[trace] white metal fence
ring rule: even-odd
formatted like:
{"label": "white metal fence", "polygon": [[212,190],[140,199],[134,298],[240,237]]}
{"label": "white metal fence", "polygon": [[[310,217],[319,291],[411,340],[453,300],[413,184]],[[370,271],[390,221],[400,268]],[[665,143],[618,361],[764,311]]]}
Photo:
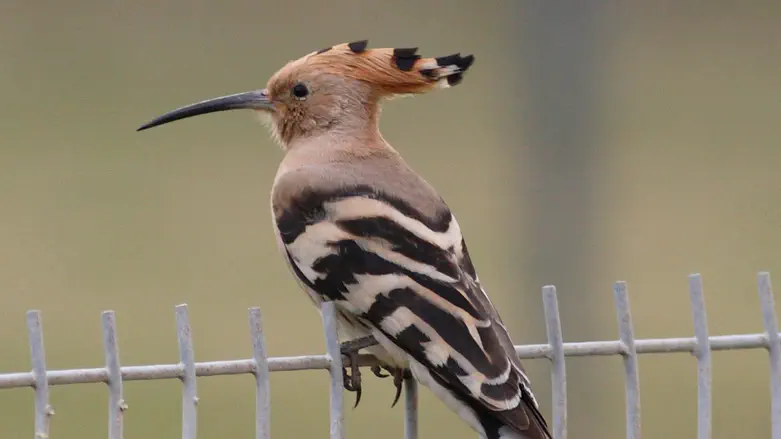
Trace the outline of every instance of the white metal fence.
{"label": "white metal fence", "polygon": [[[330,439],[343,439],[343,367],[349,365],[343,362],[336,333],[336,321],[332,304],[325,303],[323,311],[323,321],[326,343],[326,354],[291,357],[267,357],[260,311],[257,307],[248,309],[253,356],[249,359],[203,362],[195,362],[187,306],[179,305],[175,309],[180,359],[178,364],[120,366],[114,311],[103,311],[102,320],[105,367],[48,371],[46,366],[41,313],[35,310],[26,313],[32,368],[30,372],[0,373],[0,389],[31,387],[35,392],[35,439],[48,439],[50,421],[54,411],[49,401],[49,386],[103,382],[109,386],[109,439],[121,439],[123,435],[123,413],[127,407],[123,394],[123,382],[135,380],[178,379],[182,381],[182,439],[195,439],[197,426],[197,376],[254,374],[256,382],[256,439],[270,439],[270,413],[269,372],[323,369],[330,370]],[[567,394],[565,356],[622,355],[624,362],[626,401],[626,427],[628,439],[640,439],[640,393],[637,355],[644,354],[684,352],[694,354],[698,365],[698,439],[710,439],[712,422],[711,350],[764,349],[769,352],[771,401],[771,438],[781,439],[781,344],[769,273],[760,272],[757,279],[765,333],[709,336],[701,277],[698,273],[688,277],[695,336],[686,338],[634,339],[626,284],[618,281],[613,287],[619,334],[618,340],[569,343],[563,342],[555,286],[545,286],[542,291],[546,318],[548,343],[515,346],[521,359],[546,358],[552,362],[552,412],[551,425],[555,439],[567,439]],[[417,439],[417,388],[413,380],[405,380],[405,439]],[[370,356],[359,356],[361,366],[372,365]]]}

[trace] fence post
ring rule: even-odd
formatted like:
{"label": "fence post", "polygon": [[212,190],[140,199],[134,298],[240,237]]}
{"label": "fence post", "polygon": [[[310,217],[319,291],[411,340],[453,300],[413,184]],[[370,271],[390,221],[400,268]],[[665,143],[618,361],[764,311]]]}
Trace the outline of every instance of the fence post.
{"label": "fence post", "polygon": [[109,422],[108,427],[109,435],[109,439],[123,439],[123,416],[124,412],[127,408],[124,398],[123,391],[123,384],[119,358],[118,343],[116,333],[116,323],[114,311],[104,311],[102,314],[102,329],[103,335],[104,353],[108,378],[107,382],[109,391],[109,403],[108,412]]}
{"label": "fence post", "polygon": [[417,383],[414,378],[409,377],[404,379],[405,404],[404,427],[405,435],[405,439],[418,439],[418,398]]}
{"label": "fence post", "polygon": [[270,383],[268,359],[262,322],[262,316],[259,308],[255,307],[249,309],[249,318],[253,355],[253,371],[256,382],[256,439],[270,439]]}
{"label": "fence post", "polygon": [[343,363],[337,331],[337,325],[335,309],[333,302],[324,302],[322,306],[322,313],[330,375],[331,382],[330,391],[330,439],[344,439],[343,426],[343,393],[344,389],[343,374]]}
{"label": "fence post", "polygon": [[698,439],[710,439],[712,428],[712,370],[711,351],[702,280],[700,274],[693,274],[688,277],[696,343],[696,348],[694,352],[698,365]]}
{"label": "fence post", "polygon": [[49,434],[50,418],[54,415],[54,411],[49,402],[49,386],[46,366],[42,324],[40,311],[36,310],[32,310],[27,313],[27,322],[35,392],[35,439],[49,439]]}
{"label": "fence post", "polygon": [[197,408],[198,400],[196,386],[196,379],[193,344],[187,304],[183,304],[176,306],[176,319],[178,340],[180,357],[180,364],[182,368],[182,372],[180,376],[183,385],[182,392],[182,439],[196,439],[197,431]]}
{"label": "fence post", "polygon": [[552,382],[553,417],[553,435],[555,439],[567,439],[567,394],[566,369],[562,334],[556,287],[549,284],[543,288],[543,303],[545,315],[548,342],[550,347],[552,366],[551,376]]}
{"label": "fence post", "polygon": [[771,439],[781,439],[781,349],[778,324],[775,309],[774,298],[769,273],[761,271],[758,275],[758,287],[762,312],[763,322],[766,333],[770,364],[771,404]]}
{"label": "fence post", "polygon": [[622,345],[622,355],[624,364],[625,376],[627,439],[641,439],[641,423],[639,373],[637,355],[630,308],[627,290],[625,282],[620,281],[615,283],[613,288],[620,341]]}

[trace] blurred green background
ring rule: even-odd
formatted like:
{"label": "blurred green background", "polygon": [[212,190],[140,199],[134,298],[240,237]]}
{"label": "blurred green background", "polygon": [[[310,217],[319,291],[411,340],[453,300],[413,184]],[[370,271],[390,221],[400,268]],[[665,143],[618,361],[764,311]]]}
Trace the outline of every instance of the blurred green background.
{"label": "blurred green background", "polygon": [[[558,17],[558,27],[549,27],[539,1],[362,2],[357,0],[268,2],[195,0],[30,2],[2,0],[0,10],[0,373],[30,370],[24,312],[41,308],[49,368],[101,367],[100,310],[116,309],[122,365],[177,362],[173,305],[189,303],[198,362],[250,357],[246,308],[259,305],[264,310],[268,348],[273,356],[323,352],[319,315],[293,281],[276,251],[268,209],[268,193],[281,152],[249,112],[212,115],[137,134],[134,128],[163,111],[209,97],[256,88],[288,60],[329,45],[366,38],[374,48],[420,46],[422,54],[475,53],[477,61],[460,88],[385,105],[383,133],[419,172],[440,190],[458,216],[482,279],[518,343],[545,342],[540,287],[551,282],[559,287],[565,341],[617,338],[610,284],[627,279],[638,338],[692,335],[686,275],[703,273],[711,334],[762,332],[754,275],[764,269],[781,276],[781,2],[753,1],[593,3],[583,20],[575,9]],[[714,438],[769,437],[768,365],[765,351],[714,353]],[[696,364],[690,355],[643,356],[640,363],[643,433],[648,438],[694,437],[696,426]],[[621,438],[624,434],[623,374],[620,357],[568,359],[570,437]],[[327,374],[323,371],[272,374],[272,433],[277,437],[328,437]],[[199,378],[199,433],[201,438],[252,438],[254,406],[252,376]],[[178,381],[126,382],[126,438],[172,438],[180,436],[180,387]],[[101,384],[53,387],[52,438],[106,438],[106,388]],[[402,408],[389,409],[394,389],[389,381],[368,378],[360,408],[346,411],[347,437],[398,438],[402,433]],[[0,438],[30,437],[33,433],[33,391],[0,390]],[[422,391],[421,438],[475,436],[427,392]],[[549,364],[544,360],[526,363],[546,415],[550,416]],[[590,23],[588,53],[559,30]],[[555,89],[555,79],[588,89],[587,97],[538,93]],[[588,128],[571,130],[572,104],[589,117]],[[590,63],[583,84],[565,75],[585,60]],[[572,134],[563,146],[545,144],[558,129]],[[558,50],[577,49],[571,63]]]}

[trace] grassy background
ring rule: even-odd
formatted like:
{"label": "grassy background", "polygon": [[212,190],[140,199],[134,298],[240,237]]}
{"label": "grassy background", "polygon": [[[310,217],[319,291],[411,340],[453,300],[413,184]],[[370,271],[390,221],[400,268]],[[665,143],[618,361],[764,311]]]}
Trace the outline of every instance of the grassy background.
{"label": "grassy background", "polygon": [[[508,15],[512,1],[360,2],[356,0],[276,2],[138,1],[3,2],[0,6],[0,305],[0,373],[29,370],[24,311],[42,309],[49,368],[93,367],[103,365],[99,313],[105,309],[117,310],[122,365],[177,362],[173,305],[189,303],[198,361],[250,357],[246,308],[259,305],[264,311],[269,349],[273,356],[323,352],[319,316],[293,282],[274,246],[267,196],[281,153],[248,113],[214,115],[139,134],[133,129],[163,111],[205,98],[259,87],[285,61],[328,45],[365,38],[376,46],[420,46],[423,54],[476,53],[477,62],[461,88],[387,104],[382,125],[386,136],[444,195],[457,213],[482,279],[519,344],[544,341],[540,287],[530,270],[542,250],[525,245],[532,238],[522,206],[536,186],[518,184],[518,176],[533,170],[528,139],[515,139],[519,119],[511,104],[529,92],[516,66],[535,59],[518,59],[516,20]],[[628,280],[638,337],[684,336],[692,333],[685,275],[703,273],[712,334],[762,331],[754,277],[760,269],[781,274],[781,147],[781,6],[771,1],[738,4],[715,2],[634,2],[610,9],[602,55],[598,164],[595,205],[596,243],[588,256],[590,278],[580,291],[561,291],[565,340],[616,339],[610,284],[616,279]],[[714,438],[769,436],[768,368],[765,352],[746,351],[714,354]],[[688,355],[643,356],[640,362],[645,437],[694,437],[697,367]],[[570,433],[580,438],[621,438],[624,430],[621,362],[618,358],[569,359]],[[314,371],[272,375],[272,430],[277,437],[327,437],[327,373]],[[200,378],[199,437],[252,437],[254,408],[252,376]],[[126,382],[126,438],[173,438],[180,434],[178,381]],[[53,438],[105,438],[106,388],[97,384],[52,388]],[[388,409],[394,390],[388,381],[368,380],[360,409],[346,412],[349,437],[396,438],[402,433],[402,409]],[[0,438],[29,437],[32,433],[32,391],[0,390]],[[475,436],[425,390],[422,394],[421,438]],[[527,364],[546,413],[550,413],[548,365],[542,361]],[[573,332],[583,320],[591,323],[589,332]]]}

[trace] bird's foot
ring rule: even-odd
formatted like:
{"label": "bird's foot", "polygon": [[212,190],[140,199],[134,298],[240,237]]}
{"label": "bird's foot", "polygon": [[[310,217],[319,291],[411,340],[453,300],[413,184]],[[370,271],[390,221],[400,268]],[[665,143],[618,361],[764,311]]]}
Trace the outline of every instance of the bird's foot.
{"label": "bird's foot", "polygon": [[370,370],[371,370],[376,377],[381,378],[386,378],[390,376],[392,376],[391,375],[383,373],[383,369],[381,366],[377,365],[372,365]]}
{"label": "bird's foot", "polygon": [[[376,377],[382,378],[393,377],[393,383],[396,388],[395,396],[391,407],[395,406],[400,398],[402,388],[404,379],[411,378],[411,372],[407,369],[398,368],[387,366],[383,366],[375,365],[370,368]],[[387,374],[383,373],[383,369],[389,373]]]}
{"label": "bird's foot", "polygon": [[401,393],[404,380],[412,377],[410,372],[408,369],[396,368],[385,368],[390,372],[393,377],[393,383],[396,388],[396,392],[391,408],[395,407],[400,398]]}
{"label": "bird's foot", "polygon": [[[374,336],[370,335],[342,343],[340,347],[340,353],[350,361],[350,373],[348,373],[347,368],[343,369],[344,389],[351,392],[356,392],[356,401],[354,407],[357,407],[361,399],[362,392],[361,381],[361,375],[358,362],[358,352],[362,349],[376,345],[378,343]],[[381,378],[393,377],[393,383],[396,388],[395,396],[391,407],[394,407],[399,401],[403,385],[404,379],[411,378],[411,372],[407,369],[399,368],[388,366],[373,365],[370,369],[375,376]],[[384,374],[383,370],[389,372]]]}
{"label": "bird's foot", "polygon": [[[343,375],[344,387],[346,391],[356,392],[356,400],[354,408],[359,404],[362,395],[361,380],[358,358],[358,353],[361,349],[378,344],[376,340],[373,336],[367,336],[352,340],[342,343],[340,347],[340,351],[343,356],[349,359],[350,365],[350,373],[347,372],[347,368],[343,368]],[[379,376],[374,367],[372,367],[372,371]]]}

